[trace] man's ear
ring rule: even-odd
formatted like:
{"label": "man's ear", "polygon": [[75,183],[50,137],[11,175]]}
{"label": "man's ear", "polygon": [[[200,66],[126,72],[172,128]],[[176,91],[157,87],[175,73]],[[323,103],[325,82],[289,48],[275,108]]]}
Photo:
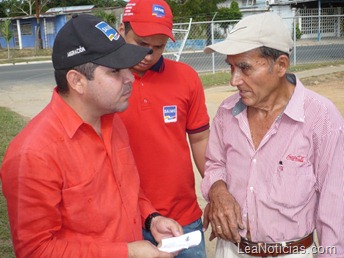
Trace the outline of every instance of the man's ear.
{"label": "man's ear", "polygon": [[123,38],[124,36],[125,38],[125,27],[123,22],[121,22],[117,29],[117,30]]}
{"label": "man's ear", "polygon": [[66,76],[66,78],[70,86],[70,88],[80,94],[83,94],[84,90],[84,85],[86,85],[87,81],[86,77],[78,71],[72,69],[70,70],[69,70]]}
{"label": "man's ear", "polygon": [[280,55],[276,61],[278,74],[281,78],[282,77],[287,73],[289,67],[290,61],[287,55]]}

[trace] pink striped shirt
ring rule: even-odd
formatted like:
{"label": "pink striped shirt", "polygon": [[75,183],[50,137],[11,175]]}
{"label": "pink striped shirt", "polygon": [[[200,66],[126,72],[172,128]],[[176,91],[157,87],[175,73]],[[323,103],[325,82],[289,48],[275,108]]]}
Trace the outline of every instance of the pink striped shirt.
{"label": "pink striped shirt", "polygon": [[[283,114],[276,120],[262,140],[259,147],[255,150],[251,137],[247,116],[246,107],[241,101],[238,94],[229,97],[221,104],[213,121],[206,156],[205,175],[201,187],[204,198],[208,201],[208,192],[211,186],[215,181],[222,180],[226,182],[228,189],[241,206],[243,222],[249,218],[250,232],[253,241],[276,242],[297,239],[307,235],[316,229],[321,247],[335,247],[336,255],[330,257],[344,257],[344,155],[343,118],[336,107],[329,100],[305,88],[298,79],[295,91]],[[319,254],[318,257],[327,257],[329,254]],[[247,231],[243,230],[241,234],[245,236]]]}

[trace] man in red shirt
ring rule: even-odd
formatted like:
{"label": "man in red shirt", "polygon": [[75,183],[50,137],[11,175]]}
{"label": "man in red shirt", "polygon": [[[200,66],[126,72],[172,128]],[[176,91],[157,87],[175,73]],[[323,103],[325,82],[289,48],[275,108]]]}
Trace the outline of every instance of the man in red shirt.
{"label": "man in red shirt", "polygon": [[[137,164],[143,190],[154,206],[163,215],[175,219],[183,226],[184,232],[188,232],[198,230],[202,231],[202,211],[198,204],[195,189],[195,179],[190,152],[189,143],[194,160],[199,172],[203,177],[205,151],[209,132],[209,118],[205,102],[204,89],[196,71],[186,64],[163,58],[162,54],[169,38],[174,40],[172,29],[173,16],[170,8],[164,0],[130,0],[124,10],[123,21],[119,27],[119,31],[128,43],[149,47],[153,49],[152,53],[148,55],[132,69],[135,79],[128,109],[120,115],[127,128],[135,160]],[[205,257],[205,249],[204,240],[199,246],[179,252],[178,258],[186,257],[190,258],[194,257],[201,258]],[[155,242],[150,232],[143,230],[144,238]]]}
{"label": "man in red shirt", "polygon": [[142,257],[166,257],[171,258],[174,254],[162,252],[148,241],[143,241],[142,232],[143,225],[158,239],[175,236],[182,234],[182,227],[175,220],[153,215],[157,212],[141,190],[139,178],[125,128],[116,113],[127,109],[132,84],[134,78],[128,68],[138,63],[151,49],[127,44],[117,31],[100,19],[90,15],[80,15],[72,18],[59,32],[55,40],[52,57],[57,85],[53,93],[52,100],[42,112],[35,117],[11,143],[7,151],[0,171],[4,195],[7,199],[8,211],[14,248],[17,257],[74,257],[115,258]]}

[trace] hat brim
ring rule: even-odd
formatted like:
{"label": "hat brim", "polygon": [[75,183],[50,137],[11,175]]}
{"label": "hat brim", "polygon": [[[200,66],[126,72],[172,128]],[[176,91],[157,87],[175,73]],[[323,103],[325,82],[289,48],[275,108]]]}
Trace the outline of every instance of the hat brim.
{"label": "hat brim", "polygon": [[138,22],[130,21],[130,24],[133,30],[138,36],[143,37],[161,34],[168,36],[174,43],[175,41],[175,39],[171,29],[166,26],[166,25],[156,23],[156,22],[153,23],[145,22],[143,26],[142,22]]}
{"label": "hat brim", "polygon": [[205,54],[209,54],[215,52],[226,55],[235,55],[243,53],[263,46],[261,43],[257,42],[253,43],[249,43],[242,41],[239,42],[237,41],[227,39],[225,40],[208,46],[203,50]]}
{"label": "hat brim", "polygon": [[130,68],[134,66],[140,62],[142,60],[143,60],[146,55],[152,53],[152,49],[131,44],[124,44],[119,48],[112,52],[100,58],[91,61],[93,63],[111,68],[117,69],[121,69]]}

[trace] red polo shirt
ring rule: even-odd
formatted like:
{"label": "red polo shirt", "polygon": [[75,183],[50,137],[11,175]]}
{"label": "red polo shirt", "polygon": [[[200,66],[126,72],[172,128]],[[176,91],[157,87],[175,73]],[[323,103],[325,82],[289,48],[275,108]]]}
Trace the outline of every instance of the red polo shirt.
{"label": "red polo shirt", "polygon": [[137,164],[143,190],[154,206],[159,212],[178,221],[183,227],[201,217],[202,212],[197,202],[194,173],[186,133],[197,133],[209,128],[209,117],[206,109],[204,91],[197,73],[188,65],[163,58],[156,69],[147,71],[142,78],[135,76],[132,94],[129,100],[129,109],[119,114],[127,128],[132,149]]}

